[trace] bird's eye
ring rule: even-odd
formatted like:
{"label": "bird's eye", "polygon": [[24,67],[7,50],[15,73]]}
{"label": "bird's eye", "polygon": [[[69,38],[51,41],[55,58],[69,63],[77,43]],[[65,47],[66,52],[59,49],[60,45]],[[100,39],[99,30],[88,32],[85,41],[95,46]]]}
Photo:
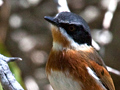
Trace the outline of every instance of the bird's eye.
{"label": "bird's eye", "polygon": [[68,28],[69,31],[75,31],[76,29],[74,25],[70,25]]}

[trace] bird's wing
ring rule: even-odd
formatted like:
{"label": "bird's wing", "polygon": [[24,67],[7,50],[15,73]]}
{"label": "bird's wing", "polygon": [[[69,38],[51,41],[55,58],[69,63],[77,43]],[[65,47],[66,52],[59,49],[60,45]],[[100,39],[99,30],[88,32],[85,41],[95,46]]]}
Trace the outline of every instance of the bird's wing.
{"label": "bird's wing", "polygon": [[103,85],[103,87],[104,85],[106,89],[109,90],[115,90],[115,89],[112,78],[111,77],[108,71],[107,72],[107,68],[106,70],[103,66],[98,65],[96,62],[91,62],[91,68],[99,78]]}
{"label": "bird's wing", "polygon": [[90,67],[95,73],[99,78],[100,80],[107,90],[115,90],[115,89],[112,78],[111,77],[108,71],[107,70],[105,65],[103,61],[96,51],[94,49],[90,52],[92,53],[88,53],[91,55],[88,55],[88,58],[91,60],[87,61],[90,63]]}
{"label": "bird's wing", "polygon": [[[84,71],[86,71],[85,67],[88,68],[90,68],[95,74],[101,83],[106,89],[107,90],[115,90],[115,89],[112,78],[111,77],[108,71],[107,70],[105,65],[101,58],[96,51],[92,48],[89,49],[88,49],[77,51],[73,50],[69,50],[63,54],[65,56],[64,59],[65,68],[66,67],[68,63],[68,65],[71,71],[73,68],[74,72],[73,70],[74,76],[76,72],[78,74],[79,74],[78,76],[79,78],[82,77],[81,81],[84,77],[84,79],[89,77],[90,76],[84,76],[86,75],[88,74]],[[65,62],[66,60],[67,62],[66,64]],[[75,76],[76,78],[77,76],[77,75]],[[83,76],[80,75],[85,75]],[[84,74],[85,72],[86,74]]]}

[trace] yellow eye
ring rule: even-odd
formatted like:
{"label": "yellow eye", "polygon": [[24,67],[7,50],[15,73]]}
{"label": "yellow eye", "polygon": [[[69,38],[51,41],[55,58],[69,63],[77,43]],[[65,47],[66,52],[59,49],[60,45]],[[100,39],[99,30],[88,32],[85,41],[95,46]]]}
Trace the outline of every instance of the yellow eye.
{"label": "yellow eye", "polygon": [[68,28],[69,31],[75,31],[76,29],[74,25],[70,25]]}

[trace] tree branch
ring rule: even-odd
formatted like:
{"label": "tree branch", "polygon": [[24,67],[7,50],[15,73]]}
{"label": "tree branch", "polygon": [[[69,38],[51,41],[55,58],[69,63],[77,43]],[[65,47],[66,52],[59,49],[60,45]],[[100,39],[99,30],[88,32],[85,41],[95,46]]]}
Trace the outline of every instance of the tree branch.
{"label": "tree branch", "polygon": [[16,80],[14,76],[11,72],[7,63],[11,61],[22,60],[21,58],[15,57],[7,57],[0,54],[0,80],[2,85],[4,89],[5,90],[24,90],[21,86]]}

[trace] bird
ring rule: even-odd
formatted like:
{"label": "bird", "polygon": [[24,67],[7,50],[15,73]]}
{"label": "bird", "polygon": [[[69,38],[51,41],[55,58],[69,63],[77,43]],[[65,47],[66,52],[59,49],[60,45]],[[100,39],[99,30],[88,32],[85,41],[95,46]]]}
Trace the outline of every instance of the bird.
{"label": "bird", "polygon": [[49,81],[54,90],[115,90],[115,87],[112,79],[108,71],[104,62],[98,53],[94,48],[92,45],[92,38],[89,26],[88,25],[84,19],[80,16],[74,13],[65,11],[57,14],[53,17],[49,16],[44,16],[44,19],[48,21],[51,25],[51,30],[53,39],[53,43],[49,56],[48,60],[46,64],[46,74]]}

